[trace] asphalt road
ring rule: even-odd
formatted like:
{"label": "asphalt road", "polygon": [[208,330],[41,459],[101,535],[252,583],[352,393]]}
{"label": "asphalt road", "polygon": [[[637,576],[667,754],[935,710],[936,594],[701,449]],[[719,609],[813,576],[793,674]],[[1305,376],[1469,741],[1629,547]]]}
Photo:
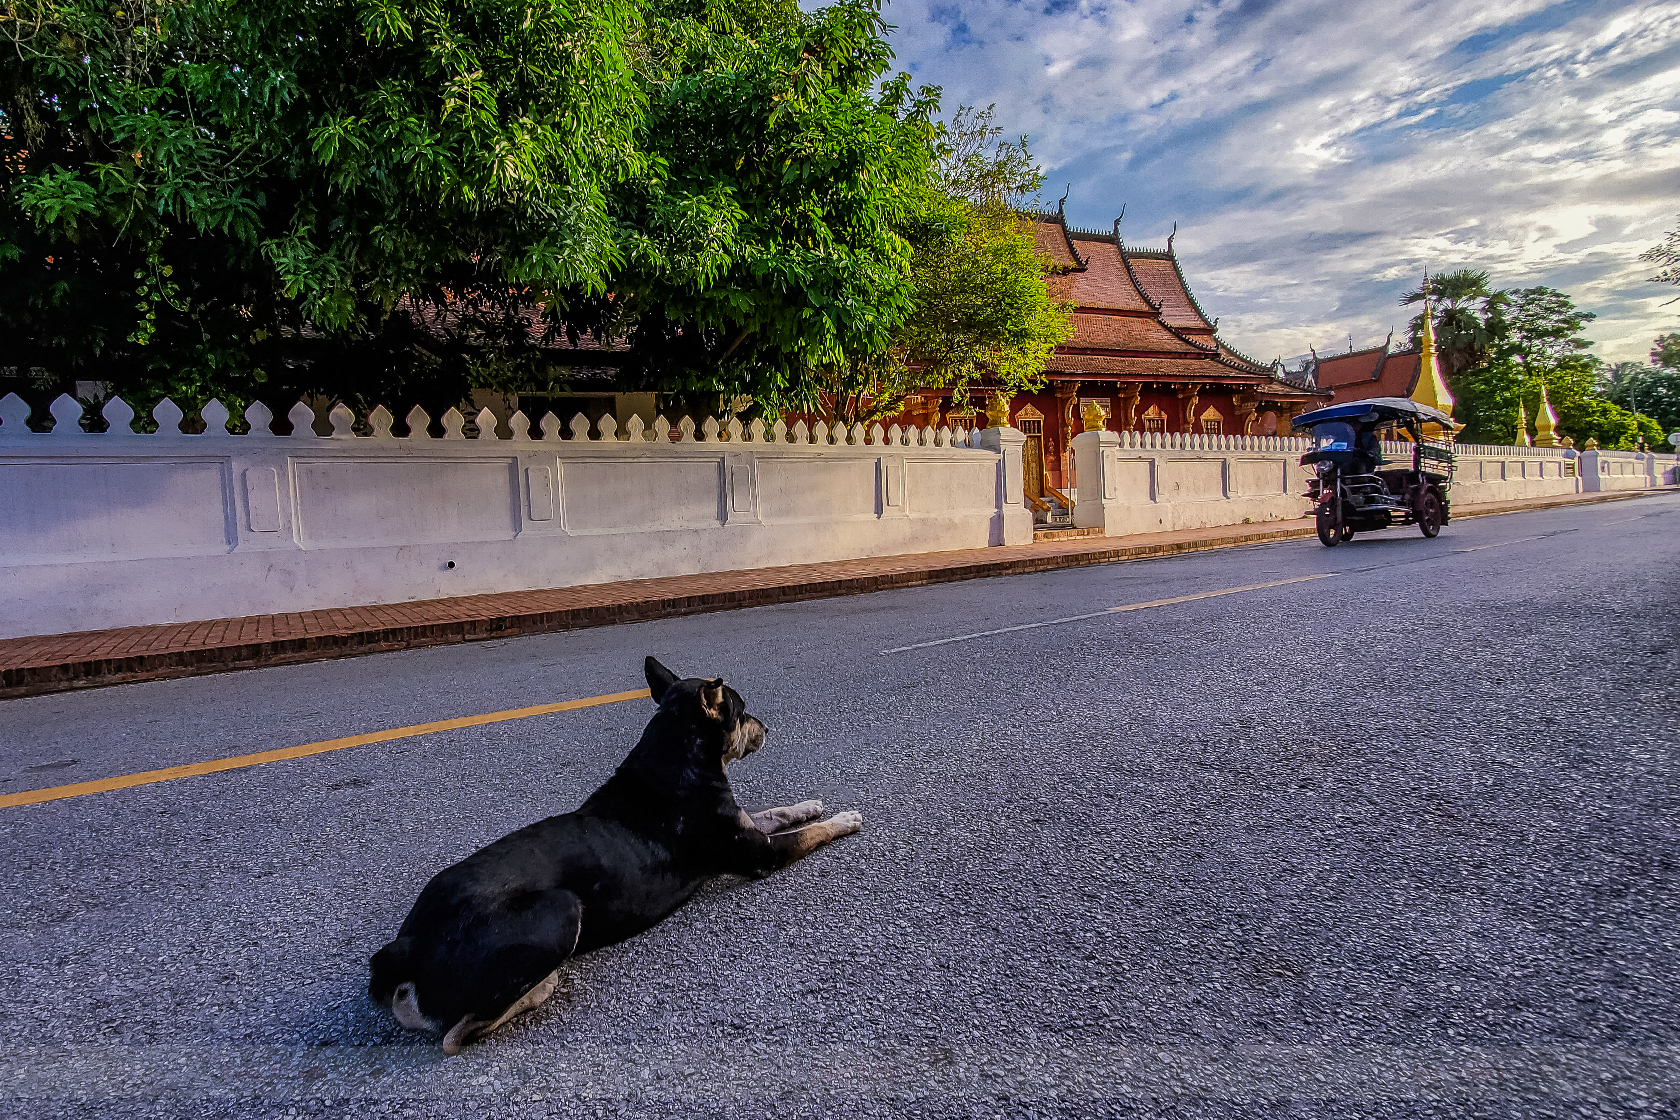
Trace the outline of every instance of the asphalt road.
{"label": "asphalt road", "polygon": [[[454,1059],[366,1003],[366,967],[431,873],[509,830],[579,803],[621,760],[650,713],[643,700],[431,734],[243,769],[0,811],[1,1117],[63,1117],[982,1116],[1673,1116],[1680,1096],[1680,946],[1676,766],[1680,746],[1680,494],[1456,522],[1432,542],[1401,529],[1328,550],[1306,541],[576,632],[0,702],[0,794],[635,688],[647,652],[688,674],[724,675],[772,729],[766,748],[731,771],[748,808],[816,798],[864,813],[865,830],[762,882],[721,881],[650,933],[569,963],[553,1001]],[[1105,609],[1329,573],[1321,578],[1119,612]]]}

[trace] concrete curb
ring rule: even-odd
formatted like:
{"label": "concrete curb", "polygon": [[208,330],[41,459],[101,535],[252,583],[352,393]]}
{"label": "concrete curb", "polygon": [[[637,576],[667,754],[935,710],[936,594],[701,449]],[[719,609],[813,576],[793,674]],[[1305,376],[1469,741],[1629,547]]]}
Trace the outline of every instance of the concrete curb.
{"label": "concrete curb", "polygon": [[[756,573],[762,581],[739,587],[684,594],[633,596],[554,610],[486,614],[482,617],[409,625],[376,626],[266,641],[227,643],[122,656],[79,658],[0,666],[0,700],[123,683],[272,666],[446,644],[554,632],[968,580],[1156,558],[1314,536],[1311,523],[1281,528],[1232,526],[1230,533],[1182,540],[1047,551],[1037,555],[1018,555],[1024,545],[1008,550],[1016,555],[939,563],[941,554],[926,554],[925,563],[872,573],[779,582],[776,576],[787,569],[766,569]],[[1663,491],[1639,490],[1470,507],[1454,517],[1459,519],[1641,497]],[[878,562],[916,559],[889,557]]]}

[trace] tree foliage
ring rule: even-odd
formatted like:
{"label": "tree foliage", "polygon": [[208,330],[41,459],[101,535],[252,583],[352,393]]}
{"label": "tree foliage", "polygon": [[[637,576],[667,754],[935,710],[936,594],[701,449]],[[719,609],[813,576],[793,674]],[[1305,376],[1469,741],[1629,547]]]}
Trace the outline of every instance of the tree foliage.
{"label": "tree foliage", "polygon": [[1674,285],[1680,285],[1680,229],[1667,231],[1663,241],[1641,253],[1638,259],[1659,265],[1659,272],[1647,279],[1652,282]]}
{"label": "tree foliage", "polygon": [[[1506,293],[1490,289],[1488,272],[1466,268],[1439,274],[1429,278],[1417,288],[1401,297],[1402,306],[1422,303],[1426,298],[1432,301],[1433,325],[1439,357],[1443,371],[1449,377],[1461,371],[1484,363],[1504,329],[1502,315],[1508,300]],[[1421,345],[1423,316],[1421,310],[1409,323],[1410,345],[1415,348]]]}
{"label": "tree foliage", "polygon": [[[642,19],[633,0],[328,0],[138,0],[120,5],[90,0],[14,0],[0,17],[0,129],[7,137],[0,190],[0,329],[17,342],[16,362],[98,380],[200,382],[235,400],[271,377],[306,384],[369,365],[385,377],[453,362],[460,376],[466,347],[438,354],[435,338],[465,337],[474,317],[510,333],[525,301],[553,290],[603,292],[622,257],[607,204],[610,189],[649,163],[634,141],[644,98],[633,67]],[[428,314],[444,329],[417,329]],[[433,351],[414,356],[421,337]]]}
{"label": "tree foliage", "polygon": [[1680,371],[1680,333],[1666,333],[1657,337],[1653,348],[1650,352],[1650,360],[1652,365]]}
{"label": "tree foliage", "polygon": [[1037,388],[1052,350],[1072,335],[1071,309],[1053,300],[1042,278],[1051,262],[1038,252],[1030,227],[1019,208],[1039,190],[1043,177],[1031,157],[1026,138],[1000,142],[1001,128],[993,123],[994,107],[979,110],[964,106],[939,126],[934,161],[899,229],[913,250],[910,271],[913,293],[910,311],[887,343],[855,360],[818,369],[818,384],[827,410],[849,424],[896,412],[915,389],[953,389],[959,401],[971,384],[986,383],[1010,393]]}
{"label": "tree foliage", "polygon": [[622,349],[625,384],[680,393],[751,394],[764,406],[813,397],[816,371],[863,366],[894,350],[917,302],[916,232],[972,237],[972,222],[951,219],[934,190],[937,92],[891,76],[878,0],[847,0],[807,13],[793,0],[187,0],[15,0],[0,17],[9,48],[0,61],[0,127],[7,139],[0,194],[0,329],[18,341],[11,360],[59,379],[110,380],[139,405],[168,389],[186,404],[320,390],[367,404],[376,399],[459,400],[469,385],[539,389],[557,376],[542,346],[592,333]]}
{"label": "tree foliage", "polygon": [[1629,410],[1604,391],[1605,371],[1601,361],[1589,353],[1591,345],[1580,333],[1596,316],[1578,308],[1567,294],[1546,286],[1507,290],[1498,329],[1485,362],[1454,377],[1455,418],[1467,425],[1459,437],[1466,442],[1509,444],[1515,441],[1519,403],[1531,421],[1541,408],[1542,390],[1558,417],[1558,433],[1582,445],[1595,438],[1601,447],[1631,449],[1639,443],[1659,444],[1665,441],[1656,419]]}
{"label": "tree foliage", "polygon": [[659,0],[648,7],[647,116],[639,137],[650,157],[650,172],[627,180],[613,200],[626,260],[605,297],[578,291],[554,312],[605,337],[623,338],[630,346],[629,377],[648,387],[677,392],[751,395],[763,406],[810,398],[810,369],[853,362],[883,349],[912,307],[911,247],[901,234],[929,172],[936,90],[911,91],[907,75],[881,81],[890,58],[875,0],[849,0],[806,14],[791,0]]}
{"label": "tree foliage", "polygon": [[1650,366],[1633,362],[1620,363],[1608,370],[1603,396],[1620,407],[1652,417],[1665,439],[1652,442],[1667,446],[1666,435],[1680,430],[1680,369],[1659,359],[1680,356],[1671,354],[1673,349],[1680,341],[1680,335],[1671,334],[1658,337]]}

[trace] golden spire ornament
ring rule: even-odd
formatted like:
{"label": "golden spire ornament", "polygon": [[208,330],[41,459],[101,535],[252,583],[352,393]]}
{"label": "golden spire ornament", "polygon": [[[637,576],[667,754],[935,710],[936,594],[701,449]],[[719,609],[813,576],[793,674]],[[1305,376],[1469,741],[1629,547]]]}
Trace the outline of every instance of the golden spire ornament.
{"label": "golden spire ornament", "polygon": [[1421,335],[1420,367],[1415,387],[1409,398],[1418,403],[1436,408],[1450,416],[1455,402],[1439,369],[1433,323],[1433,314],[1428,295],[1428,284],[1426,276],[1424,287],[1425,296]]}
{"label": "golden spire ornament", "polygon": [[1546,388],[1543,383],[1541,399],[1535,415],[1536,434],[1534,441],[1534,446],[1547,447],[1556,446],[1558,442],[1556,432],[1557,416],[1549,402]]}

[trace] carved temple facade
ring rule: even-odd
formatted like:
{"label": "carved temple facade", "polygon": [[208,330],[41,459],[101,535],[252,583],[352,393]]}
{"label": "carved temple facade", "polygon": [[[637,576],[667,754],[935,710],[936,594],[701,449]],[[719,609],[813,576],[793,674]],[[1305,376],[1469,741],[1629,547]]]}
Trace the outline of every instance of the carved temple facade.
{"label": "carved temple facade", "polygon": [[[1028,435],[1025,487],[1030,496],[1043,497],[1047,487],[1064,490],[1073,485],[1070,442],[1084,427],[1082,418],[1093,400],[1103,411],[1109,430],[1236,435],[1287,434],[1292,417],[1329,402],[1330,394],[1309,384],[1285,380],[1277,368],[1246,357],[1224,341],[1191,292],[1170,241],[1165,249],[1142,249],[1125,244],[1117,221],[1111,233],[1070,227],[1059,211],[1031,215],[1038,249],[1054,263],[1045,280],[1055,296],[1073,305],[1074,334],[1048,362],[1044,391],[1014,396],[1010,404],[1010,423]],[[926,424],[950,415],[950,393],[926,390],[904,410],[911,422]],[[970,400],[983,401],[985,387],[970,387]]]}

